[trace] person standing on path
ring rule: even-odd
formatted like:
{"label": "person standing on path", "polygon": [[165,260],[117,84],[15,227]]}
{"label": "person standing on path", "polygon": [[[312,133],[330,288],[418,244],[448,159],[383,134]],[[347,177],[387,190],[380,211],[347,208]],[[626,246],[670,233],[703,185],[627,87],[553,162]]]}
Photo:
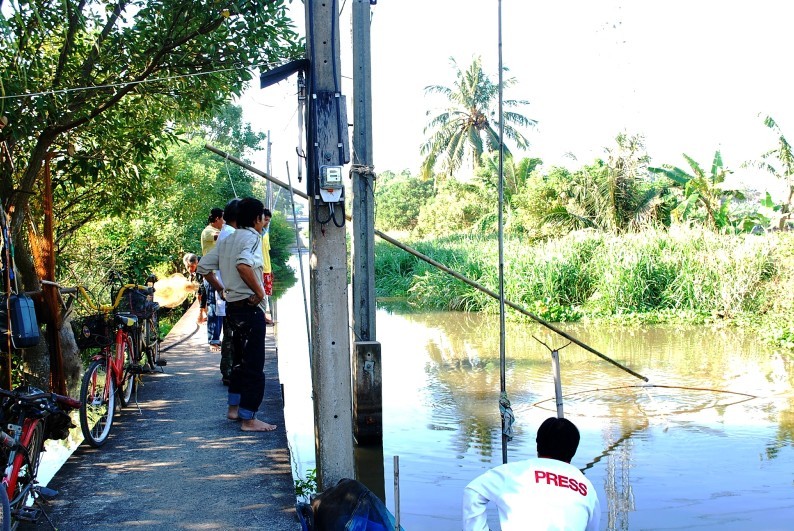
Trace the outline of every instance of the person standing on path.
{"label": "person standing on path", "polygon": [[[261,236],[265,222],[265,208],[261,201],[249,197],[241,200],[238,206],[237,231],[224,239],[199,261],[198,270],[227,302],[226,317],[233,334],[233,366],[229,385],[227,418],[242,421],[241,431],[273,431],[277,426],[258,420],[255,416],[264,396],[265,377],[264,373],[266,324],[265,317],[261,304],[265,297],[262,267]],[[214,274],[214,270],[220,270],[225,287],[219,283]]]}
{"label": "person standing on path", "polygon": [[[264,234],[262,237],[263,273],[263,282],[266,296],[265,300],[266,304],[269,303],[269,298],[272,294],[273,282],[272,265],[271,267],[270,252],[269,225],[273,215],[269,209],[265,209],[265,223]],[[275,322],[266,316],[265,319],[267,325],[273,325]]]}
{"label": "person standing on path", "polygon": [[[228,387],[230,381],[232,365],[232,354],[233,346],[232,341],[233,333],[225,317],[224,318],[223,333],[221,345],[221,350],[220,371],[222,375],[222,383]],[[239,199],[235,198],[227,203],[224,209],[224,224],[216,242],[220,242],[233,233],[237,227],[237,218]],[[216,277],[222,286],[223,284],[222,276],[219,271],[215,271]],[[225,305],[226,301],[220,298],[222,303]]]}
{"label": "person standing on path", "polygon": [[[217,295],[211,284],[205,283],[206,299],[206,316],[208,340],[211,349],[218,351],[221,349],[221,337],[223,321],[223,317],[218,315],[217,310]],[[224,224],[223,214],[223,210],[219,208],[212,208],[208,217],[208,224],[202,231],[200,240],[202,251],[202,255],[206,256],[215,246],[220,233]]]}
{"label": "person standing on path", "polygon": [[487,531],[486,506],[490,501],[497,506],[502,531],[539,530],[598,531],[600,524],[600,503],[593,485],[579,469],[570,464],[579,444],[580,434],[575,425],[565,418],[550,417],[543,422],[538,430],[536,438],[538,457],[501,465],[489,470],[469,483],[464,490],[463,505],[463,531]]}

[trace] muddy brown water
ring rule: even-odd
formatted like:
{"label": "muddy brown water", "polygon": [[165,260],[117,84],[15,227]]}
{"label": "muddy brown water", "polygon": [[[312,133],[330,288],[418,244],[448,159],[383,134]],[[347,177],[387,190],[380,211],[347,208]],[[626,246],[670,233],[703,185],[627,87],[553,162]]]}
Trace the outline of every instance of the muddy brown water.
{"label": "muddy brown water", "polygon": [[[564,413],[581,431],[582,441],[572,464],[582,468],[596,487],[602,504],[602,530],[667,529],[794,530],[794,357],[763,344],[753,335],[723,326],[654,326],[630,328],[563,324],[565,331],[650,380],[647,384],[573,344],[560,350]],[[500,386],[498,317],[454,312],[407,313],[378,309],[377,339],[382,345],[384,447],[357,449],[359,476],[395,510],[393,456],[400,456],[400,521],[407,530],[460,530],[462,488],[481,472],[502,462],[498,399]],[[508,443],[508,461],[534,456],[536,427],[556,410],[550,352],[537,339],[556,349],[568,342],[535,324],[507,322],[506,386],[516,419],[514,439]],[[277,302],[280,372],[286,400],[285,412],[295,474],[300,476],[315,466],[312,404],[304,309],[299,282]],[[497,513],[492,508],[488,517],[492,529],[499,529]]]}

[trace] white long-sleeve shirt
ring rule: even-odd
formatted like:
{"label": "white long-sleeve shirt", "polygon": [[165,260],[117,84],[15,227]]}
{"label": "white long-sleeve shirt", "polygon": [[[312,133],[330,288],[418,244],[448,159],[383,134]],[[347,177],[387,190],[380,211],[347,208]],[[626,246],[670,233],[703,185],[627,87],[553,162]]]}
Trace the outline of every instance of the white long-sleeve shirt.
{"label": "white long-sleeve shirt", "polygon": [[545,458],[535,458],[497,466],[476,478],[464,489],[463,508],[463,531],[487,531],[486,506],[492,501],[498,509],[502,531],[552,530],[559,531],[598,531],[600,524],[600,504],[592,483],[573,465],[558,460]]}
{"label": "white long-sleeve shirt", "polygon": [[237,230],[221,241],[205,256],[199,262],[197,270],[203,275],[219,269],[223,278],[223,284],[226,289],[226,298],[229,303],[245,299],[255,293],[242,279],[237,270],[237,265],[242,264],[248,265],[253,269],[260,286],[262,285],[262,270],[263,264],[261,250],[261,236],[251,228],[247,227]]}

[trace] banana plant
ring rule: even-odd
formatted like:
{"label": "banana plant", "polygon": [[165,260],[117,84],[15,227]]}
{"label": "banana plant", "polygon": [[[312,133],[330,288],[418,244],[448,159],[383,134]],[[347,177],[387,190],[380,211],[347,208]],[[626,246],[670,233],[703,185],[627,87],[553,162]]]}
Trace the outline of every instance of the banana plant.
{"label": "banana plant", "polygon": [[676,166],[666,165],[659,167],[648,167],[649,172],[664,175],[670,179],[675,187],[682,189],[684,198],[682,202],[673,210],[672,215],[683,221],[697,216],[701,211],[705,211],[706,224],[716,230],[724,230],[734,226],[730,210],[732,200],[744,200],[745,196],[740,190],[723,189],[723,184],[731,171],[724,167],[720,151],[716,150],[714,156],[709,173],[706,173],[694,159],[686,154],[682,154],[689,166],[690,173]]}

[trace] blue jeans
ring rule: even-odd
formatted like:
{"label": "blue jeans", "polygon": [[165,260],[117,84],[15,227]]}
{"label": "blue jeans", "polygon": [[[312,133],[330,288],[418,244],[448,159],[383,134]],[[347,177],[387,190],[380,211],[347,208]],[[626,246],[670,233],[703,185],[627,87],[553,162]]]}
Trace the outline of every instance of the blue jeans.
{"label": "blue jeans", "polygon": [[259,307],[242,304],[227,303],[226,322],[232,332],[232,367],[228,395],[228,406],[239,406],[238,413],[240,419],[249,420],[253,418],[263,400],[265,387],[265,375],[263,371],[265,359],[265,338],[266,332],[265,315]]}
{"label": "blue jeans", "polygon": [[207,324],[208,342],[213,345],[221,345],[221,336],[223,324],[223,316],[218,316],[216,312],[216,292],[210,285],[207,290]]}

